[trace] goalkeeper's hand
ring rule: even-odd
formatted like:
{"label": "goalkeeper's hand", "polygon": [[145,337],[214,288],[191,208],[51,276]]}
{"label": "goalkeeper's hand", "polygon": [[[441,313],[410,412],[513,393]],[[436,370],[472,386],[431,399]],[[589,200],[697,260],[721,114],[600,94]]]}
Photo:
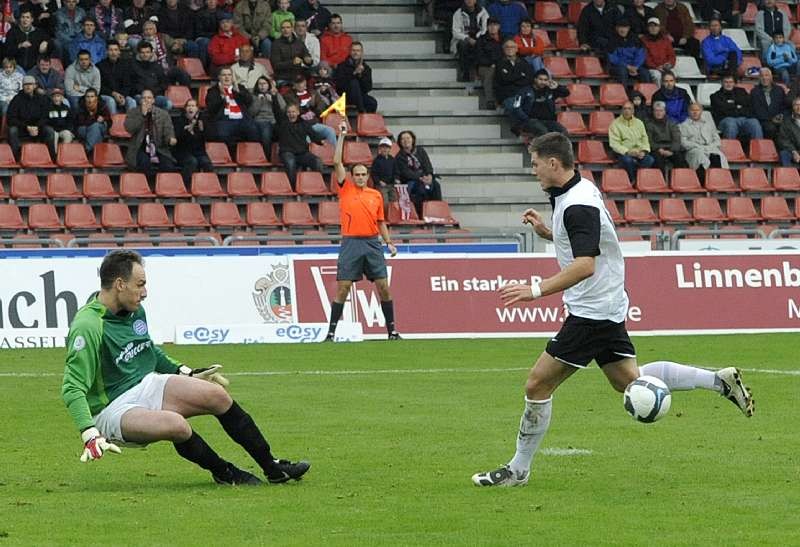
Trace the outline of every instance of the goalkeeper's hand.
{"label": "goalkeeper's hand", "polygon": [[98,429],[94,427],[90,428],[82,432],[81,436],[84,443],[84,450],[80,458],[80,462],[87,462],[101,458],[105,452],[109,451],[115,453],[121,453],[121,449],[116,445],[107,441],[100,433]]}
{"label": "goalkeeper's hand", "polygon": [[179,373],[181,374],[215,383],[225,388],[227,388],[230,382],[221,374],[217,371],[223,367],[219,364],[213,364],[208,367],[198,368],[193,369],[182,365],[179,369]]}

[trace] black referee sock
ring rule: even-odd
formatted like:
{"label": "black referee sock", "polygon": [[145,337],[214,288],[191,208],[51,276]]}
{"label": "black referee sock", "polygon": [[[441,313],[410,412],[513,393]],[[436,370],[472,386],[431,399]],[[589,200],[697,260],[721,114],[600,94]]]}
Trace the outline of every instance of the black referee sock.
{"label": "black referee sock", "polygon": [[331,305],[331,311],[329,325],[329,329],[328,334],[330,335],[335,334],[337,324],[341,318],[343,311],[344,307],[344,303],[340,303],[332,300]]}
{"label": "black referee sock", "polygon": [[393,302],[394,301],[391,300],[387,301],[381,301],[381,306],[384,317],[386,322],[386,326],[388,334],[391,334],[396,331],[395,326]]}
{"label": "black referee sock", "polygon": [[228,469],[228,462],[219,457],[215,451],[205,442],[203,438],[193,431],[191,437],[186,441],[179,443],[173,443],[175,448],[179,455],[216,475],[220,476],[225,474]]}
{"label": "black referee sock", "polygon": [[270,446],[250,415],[246,412],[234,401],[230,409],[223,414],[216,416],[226,433],[237,443],[243,447],[262,469],[265,473],[274,466],[274,458],[270,450]]}

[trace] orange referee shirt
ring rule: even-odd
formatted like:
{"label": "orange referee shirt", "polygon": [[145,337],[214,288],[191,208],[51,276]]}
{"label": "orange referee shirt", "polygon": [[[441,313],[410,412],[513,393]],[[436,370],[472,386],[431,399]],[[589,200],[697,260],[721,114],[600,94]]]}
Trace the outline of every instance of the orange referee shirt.
{"label": "orange referee shirt", "polygon": [[358,188],[348,176],[339,190],[339,202],[340,208],[341,230],[343,236],[358,237],[369,237],[379,235],[378,221],[384,221],[383,200],[381,193],[369,187]]}

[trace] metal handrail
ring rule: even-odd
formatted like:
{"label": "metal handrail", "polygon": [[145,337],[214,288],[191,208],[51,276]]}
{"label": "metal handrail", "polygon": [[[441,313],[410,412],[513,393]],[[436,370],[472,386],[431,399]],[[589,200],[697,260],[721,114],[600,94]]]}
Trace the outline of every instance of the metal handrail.
{"label": "metal handrail", "polygon": [[722,230],[714,228],[708,228],[710,229],[694,230],[677,230],[672,234],[670,242],[670,250],[678,250],[678,240],[687,235],[709,235],[713,236],[728,235],[736,235],[740,234],[749,235],[755,235],[762,239],[766,239],[766,236],[763,230],[752,228],[739,228],[731,230]]}
{"label": "metal handrail", "polygon": [[777,228],[767,237],[770,239],[781,239],[785,235],[800,235],[800,228],[789,228],[791,229],[783,228]]}
{"label": "metal handrail", "polygon": [[50,244],[55,243],[58,247],[63,248],[64,246],[64,242],[58,239],[42,237],[21,239],[12,238],[8,240],[2,240],[3,245],[5,245],[36,243]]}
{"label": "metal handrail", "polygon": [[122,238],[111,237],[94,238],[82,237],[76,237],[72,239],[67,243],[67,247],[72,248],[79,247],[80,244],[99,243],[162,243],[191,242],[206,241],[211,242],[213,246],[220,246],[219,241],[211,236],[184,236],[164,237],[160,236],[152,237],[145,236],[137,237],[126,236]]}
{"label": "metal handrail", "polygon": [[[514,239],[524,253],[528,251],[524,234],[518,233],[479,232],[461,233],[453,233],[441,232],[428,234],[392,234],[395,238],[406,235],[414,239],[427,239],[436,240],[445,237],[449,239]],[[229,246],[238,241],[253,241],[257,243],[275,241],[285,241],[290,242],[312,240],[328,240],[332,242],[340,240],[342,236],[338,234],[330,235],[287,235],[236,234],[225,237],[222,246]],[[399,245],[407,245],[405,242]]]}

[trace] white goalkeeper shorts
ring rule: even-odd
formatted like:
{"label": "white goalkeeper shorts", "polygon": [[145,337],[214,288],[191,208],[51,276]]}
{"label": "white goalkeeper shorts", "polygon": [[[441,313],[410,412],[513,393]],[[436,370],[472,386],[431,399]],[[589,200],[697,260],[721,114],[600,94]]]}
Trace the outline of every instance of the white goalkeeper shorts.
{"label": "white goalkeeper shorts", "polygon": [[144,408],[150,410],[162,410],[163,396],[166,383],[172,375],[167,374],[149,373],[144,377],[140,383],[125,392],[114,400],[98,414],[94,418],[96,427],[106,439],[121,442],[126,442],[122,435],[121,426],[121,418],[129,410],[135,408]]}

